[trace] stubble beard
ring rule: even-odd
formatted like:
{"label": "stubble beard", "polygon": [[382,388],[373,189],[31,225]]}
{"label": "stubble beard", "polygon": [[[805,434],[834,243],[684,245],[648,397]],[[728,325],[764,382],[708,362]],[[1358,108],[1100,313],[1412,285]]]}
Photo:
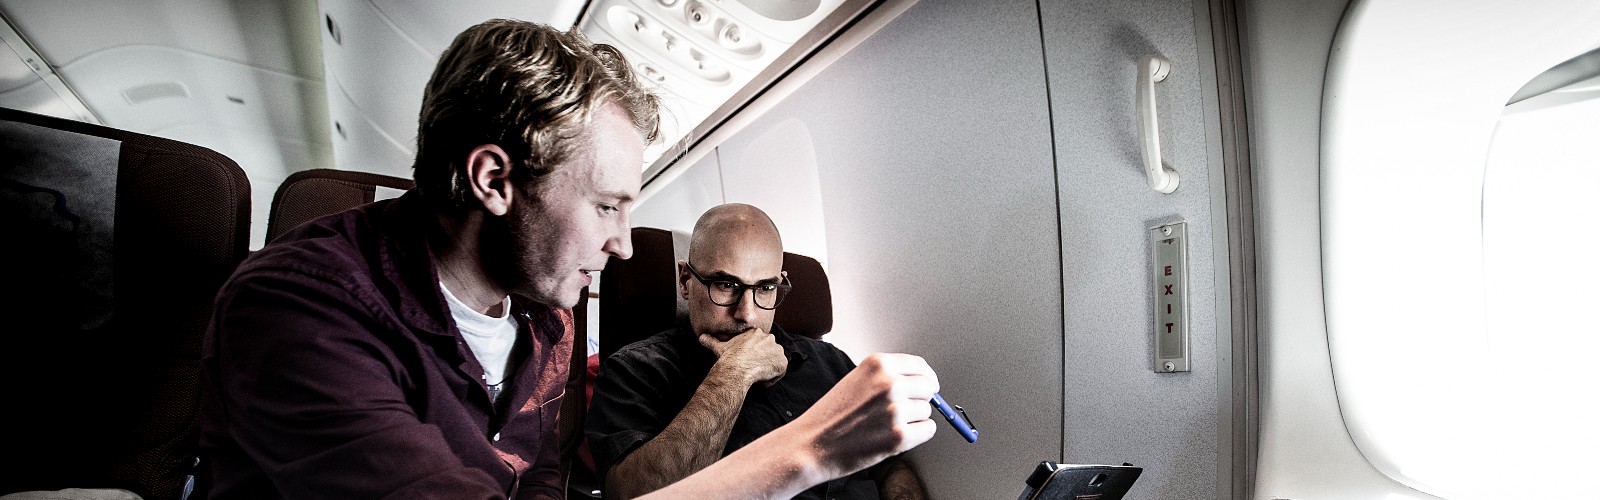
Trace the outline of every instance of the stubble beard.
{"label": "stubble beard", "polygon": [[559,276],[548,276],[537,267],[545,261],[544,250],[538,247],[549,236],[540,234],[539,213],[532,207],[533,203],[514,203],[503,217],[486,217],[482,234],[480,256],[491,279],[511,293],[525,299],[551,307],[570,308],[576,303],[576,293],[567,293],[560,288],[563,284]]}

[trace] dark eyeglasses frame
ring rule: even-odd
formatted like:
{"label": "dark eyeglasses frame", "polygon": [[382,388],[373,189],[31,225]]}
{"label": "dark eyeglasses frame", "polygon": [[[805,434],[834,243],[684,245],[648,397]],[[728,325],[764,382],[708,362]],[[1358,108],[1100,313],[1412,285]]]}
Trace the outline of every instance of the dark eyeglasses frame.
{"label": "dark eyeglasses frame", "polygon": [[[752,300],[757,308],[765,310],[774,310],[779,307],[788,293],[792,290],[793,286],[786,274],[782,276],[782,282],[777,284],[746,284],[735,281],[725,280],[712,280],[702,277],[690,263],[684,262],[691,275],[705,287],[708,299],[714,304],[724,307],[731,307],[737,305],[743,298],[745,291],[756,287],[771,286],[776,287],[776,294],[773,305],[769,307],[764,306],[754,299],[754,292],[752,292]],[[735,287],[732,301],[726,304],[718,302],[712,295],[711,283],[728,283]]]}

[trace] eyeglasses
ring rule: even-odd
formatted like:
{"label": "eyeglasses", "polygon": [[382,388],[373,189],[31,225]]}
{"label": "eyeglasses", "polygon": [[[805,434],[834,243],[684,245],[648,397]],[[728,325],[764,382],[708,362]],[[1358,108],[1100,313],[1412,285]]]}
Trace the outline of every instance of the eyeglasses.
{"label": "eyeglasses", "polygon": [[701,283],[706,286],[708,298],[715,304],[725,307],[733,306],[741,301],[745,290],[749,289],[757,307],[766,310],[775,310],[793,286],[785,275],[782,279],[782,283],[769,283],[747,284],[726,280],[710,280],[701,276],[691,264],[685,263],[692,276]]}

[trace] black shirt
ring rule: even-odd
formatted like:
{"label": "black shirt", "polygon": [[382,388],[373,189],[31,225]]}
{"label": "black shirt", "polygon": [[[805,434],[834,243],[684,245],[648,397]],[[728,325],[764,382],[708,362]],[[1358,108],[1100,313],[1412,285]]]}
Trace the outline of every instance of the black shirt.
{"label": "black shirt", "polygon": [[[686,405],[715,363],[715,354],[700,344],[696,334],[686,325],[626,346],[602,362],[586,423],[586,434],[599,477],[604,478],[610,468],[642,444],[658,435]],[[790,335],[779,328],[772,329],[776,340],[790,360],[786,374],[770,388],[758,383],[750,388],[722,454],[726,456],[774,429],[797,418],[856,366],[842,351],[820,340]],[[864,471],[808,489],[795,498],[877,498],[876,487]]]}

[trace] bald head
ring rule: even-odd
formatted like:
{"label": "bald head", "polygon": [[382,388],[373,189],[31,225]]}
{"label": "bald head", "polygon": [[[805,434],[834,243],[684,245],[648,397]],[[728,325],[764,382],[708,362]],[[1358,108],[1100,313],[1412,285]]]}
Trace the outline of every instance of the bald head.
{"label": "bald head", "polygon": [[713,253],[731,246],[751,246],[772,251],[781,260],[782,246],[781,237],[776,226],[762,210],[748,204],[730,203],[711,208],[701,216],[694,227],[689,250],[689,262],[700,262],[711,258]]}
{"label": "bald head", "polygon": [[[776,285],[784,282],[782,242],[775,224],[758,208],[743,204],[725,204],[710,209],[698,220],[691,238],[688,261],[679,261],[680,292],[687,303],[690,322],[696,333],[711,336],[723,341],[749,329],[771,331],[775,311],[758,307],[754,301],[755,292],[745,289],[735,304],[728,306],[719,305],[711,299],[709,282],[735,283],[745,285]],[[696,271],[706,282],[694,277]]]}

